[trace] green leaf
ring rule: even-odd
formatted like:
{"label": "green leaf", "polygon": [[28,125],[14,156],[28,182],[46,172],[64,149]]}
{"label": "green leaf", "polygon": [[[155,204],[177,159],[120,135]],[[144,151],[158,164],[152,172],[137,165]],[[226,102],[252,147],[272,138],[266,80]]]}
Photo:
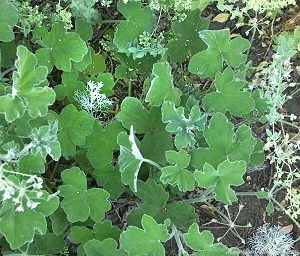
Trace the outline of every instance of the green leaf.
{"label": "green leaf", "polygon": [[64,212],[62,208],[58,208],[57,210],[50,215],[52,231],[57,235],[61,234],[66,230],[70,223],[69,222],[67,218],[67,216],[65,212]]}
{"label": "green leaf", "polygon": [[162,106],[161,111],[162,109],[162,122],[167,123],[166,129],[168,132],[176,134],[175,139],[175,145],[177,149],[183,148],[187,146],[192,147],[196,144],[195,136],[195,132],[204,130],[207,117],[206,115],[201,113],[200,108],[196,105],[191,108],[188,118],[185,117],[185,109],[182,107],[176,108],[174,102],[165,101]]}
{"label": "green leaf", "polygon": [[183,62],[188,56],[190,54],[194,55],[201,50],[205,49],[205,44],[199,37],[199,31],[203,30],[208,28],[209,23],[208,19],[201,18],[201,12],[198,8],[197,10],[191,11],[187,13],[187,17],[182,21],[174,21],[172,25],[172,30],[176,37],[174,41],[169,42],[166,47],[168,48],[167,54],[171,62]]}
{"label": "green leaf", "polygon": [[91,51],[92,63],[87,67],[88,68],[84,71],[91,75],[95,75],[103,73],[106,69],[105,58],[100,54],[99,53],[95,54],[94,50],[92,48]]}
{"label": "green leaf", "polygon": [[157,107],[162,105],[164,101],[169,101],[173,102],[177,105],[179,104],[181,95],[182,95],[181,91],[177,88],[174,87],[173,82],[173,77],[171,73],[171,69],[170,65],[166,62],[158,62],[153,65],[153,67],[152,74],[154,78],[152,79],[150,87],[146,95],[145,101],[150,103],[152,105]]}
{"label": "green leaf", "polygon": [[[103,219],[105,212],[109,210],[111,206],[108,201],[109,195],[104,189],[94,188],[87,190],[87,180],[85,174],[78,167],[73,167],[65,170],[61,173],[62,180],[66,185],[59,186],[60,194],[64,198],[61,203],[62,208],[63,208],[67,215],[68,220],[71,222],[82,221],[86,221],[89,216],[95,221],[99,221]],[[78,205],[80,205],[80,211],[78,211]]]}
{"label": "green leaf", "polygon": [[224,29],[222,30],[204,30],[199,32],[200,38],[207,44],[208,48],[201,52],[195,54],[191,59],[189,63],[189,71],[202,77],[214,77],[218,71],[221,71],[223,67],[223,62],[225,62],[230,66],[235,67],[239,66],[246,61],[247,56],[243,54],[250,46],[250,42],[247,40],[240,37],[237,37],[231,40],[230,39],[230,33],[229,29]]}
{"label": "green leaf", "polygon": [[206,108],[210,111],[224,113],[228,111],[233,115],[238,116],[249,113],[254,109],[255,103],[251,96],[251,93],[243,90],[245,83],[238,79],[234,79],[234,74],[232,69],[228,66],[223,73],[218,72],[216,75],[215,82],[216,92],[209,93],[203,98],[203,102]]}
{"label": "green leaf", "polygon": [[228,248],[222,244],[220,243],[215,243],[214,245],[214,239],[213,235],[210,231],[206,230],[200,233],[199,230],[198,226],[195,222],[188,228],[188,233],[184,234],[184,239],[186,243],[189,247],[195,251],[197,251],[197,253],[191,255],[196,256],[216,256],[233,255],[231,254],[227,254],[228,252]]}
{"label": "green leaf", "polygon": [[236,185],[234,186],[242,185],[244,182],[243,178],[242,178],[246,171],[246,164],[244,161],[240,161],[230,162],[229,160],[225,160],[225,161],[218,165],[217,170],[215,170],[213,166],[207,163],[205,163],[203,167],[203,171],[197,171],[194,173],[194,177],[201,187],[208,188],[213,188],[215,195],[216,200],[220,201],[226,204],[230,204],[238,199],[237,198],[234,192],[229,186]]}
{"label": "green leaf", "polygon": [[110,165],[113,159],[113,150],[118,149],[117,136],[119,132],[123,131],[122,127],[119,123],[111,122],[103,129],[101,128],[99,123],[95,123],[94,130],[90,135],[86,137],[86,144],[85,144],[88,148],[86,155],[92,165],[96,169],[100,169],[107,165]]}
{"label": "green leaf", "polygon": [[0,97],[0,113],[3,113],[7,122],[11,122],[18,118],[22,117],[27,109],[30,116],[33,118],[46,115],[48,110],[48,107],[54,103],[55,99],[55,94],[53,90],[43,85],[47,84],[47,79],[48,71],[46,67],[42,66],[37,66],[36,56],[25,47],[21,45],[17,49],[17,59],[15,64],[17,71],[13,72],[13,82],[11,94],[8,94]]}
{"label": "green leaf", "polygon": [[146,159],[142,156],[140,152],[134,135],[133,126],[131,126],[129,136],[126,132],[122,132],[118,134],[117,141],[120,147],[120,153],[118,161],[120,168],[122,184],[129,185],[131,189],[135,192],[137,192],[137,185],[138,175],[140,168],[142,164]]}
{"label": "green leaf", "polygon": [[34,242],[38,249],[38,254],[43,255],[53,255],[58,254],[62,251],[63,251],[66,246],[66,242],[64,238],[64,234],[59,235],[55,235],[57,234],[47,232],[47,233],[43,235],[39,235],[35,237]]}
{"label": "green leaf", "polygon": [[97,182],[97,184],[105,189],[110,195],[111,199],[116,199],[120,197],[125,190],[125,186],[124,185],[121,181],[121,174],[117,166],[116,167],[111,164],[107,165],[100,169],[96,169],[93,173]]}
{"label": "green leaf", "polygon": [[129,226],[126,231],[123,232],[120,237],[120,242],[123,249],[129,253],[129,255],[142,256],[152,255],[161,256],[165,255],[165,250],[161,242],[167,241],[170,237],[167,229],[170,224],[170,220],[166,220],[163,224],[159,224],[150,216],[144,215],[141,222],[143,229],[138,228],[134,226]]}
{"label": "green leaf", "polygon": [[90,22],[85,21],[80,19],[76,19],[75,22],[75,30],[84,41],[88,41],[93,35],[93,29]]}
{"label": "green leaf", "polygon": [[10,1],[6,0],[2,0],[0,3],[0,41],[8,42],[13,40],[14,36],[13,27],[17,24],[18,20],[18,11],[17,9]]}
{"label": "green leaf", "polygon": [[44,156],[41,154],[31,155],[33,154],[30,154],[22,156],[18,162],[18,172],[22,173],[35,174],[41,174],[45,172],[45,164],[46,160]]}
{"label": "green leaf", "polygon": [[151,33],[154,29],[155,19],[153,14],[150,8],[146,7],[142,8],[141,2],[131,1],[126,4],[119,0],[117,7],[119,12],[124,16],[126,20],[117,25],[114,36],[114,41],[113,39],[114,44],[118,47],[120,51],[126,50],[134,40],[139,37],[139,35],[146,31]]}
{"label": "green leaf", "polygon": [[81,81],[78,80],[78,72],[74,70],[70,71],[72,72],[63,72],[62,77],[61,75],[62,81],[60,85],[55,86],[55,90],[57,98],[57,100],[61,100],[65,99],[66,96],[70,102],[75,102],[74,97],[75,92],[78,91],[84,91],[85,89],[85,84]]}
{"label": "green leaf", "polygon": [[173,186],[177,186],[179,190],[184,192],[193,190],[195,182],[193,176],[192,172],[186,169],[189,165],[191,156],[185,151],[181,149],[179,152],[173,151],[174,150],[168,151],[166,151],[166,157],[169,163],[174,165],[171,166],[163,167],[161,171],[162,173],[160,179],[163,184],[169,184]]}
{"label": "green leaf", "polygon": [[15,211],[15,208],[12,201],[7,201],[2,204],[0,211],[0,234],[3,234],[12,249],[16,249],[20,247],[26,243],[31,242],[36,234],[44,235],[46,233],[47,227],[46,217],[56,210],[59,202],[57,196],[51,196],[46,192],[42,190],[43,194],[40,203],[34,210],[24,207],[24,211],[22,212]]}
{"label": "green leaf", "polygon": [[224,114],[220,113],[215,113],[211,119],[209,124],[203,133],[205,139],[209,147],[200,147],[192,150],[191,155],[191,164],[197,169],[201,171],[205,163],[209,163],[211,165],[215,168],[222,162],[227,158],[232,161],[238,160],[242,160],[246,162],[246,163],[250,163],[250,156],[253,151],[257,141],[252,135],[251,128],[245,125],[241,125],[237,130],[235,135],[233,128],[234,128],[233,124],[229,122]]}
{"label": "green leaf", "polygon": [[88,51],[86,44],[80,37],[77,33],[73,32],[66,32],[65,28],[63,23],[55,23],[49,33],[44,27],[36,28],[34,32],[34,41],[41,45],[43,48],[39,49],[37,52],[43,51],[43,59],[40,60],[43,62],[49,62],[56,66],[59,69],[63,71],[70,71],[72,66],[71,63],[74,62],[81,62]]}
{"label": "green leaf", "polygon": [[62,111],[58,118],[59,124],[59,128],[58,137],[62,150],[62,154],[66,157],[75,156],[76,150],[76,146],[82,146],[85,144],[86,136],[90,135],[93,131],[93,127],[94,121],[93,117],[85,111],[78,111],[74,105],[70,104],[65,107]]}
{"label": "green leaf", "polygon": [[106,240],[100,241],[93,239],[94,240],[89,240],[88,242],[84,244],[84,250],[87,256],[124,256],[129,255],[125,252],[117,249],[118,245],[116,241],[115,240],[111,238],[107,238]]}
{"label": "green leaf", "polygon": [[117,115],[117,120],[122,123],[123,127],[129,129],[132,124],[134,128],[136,133],[144,133],[148,132],[151,128],[151,124],[149,124],[150,116],[150,114],[148,110],[144,108],[142,104],[139,99],[132,97],[126,97],[122,102],[121,106],[121,110]]}

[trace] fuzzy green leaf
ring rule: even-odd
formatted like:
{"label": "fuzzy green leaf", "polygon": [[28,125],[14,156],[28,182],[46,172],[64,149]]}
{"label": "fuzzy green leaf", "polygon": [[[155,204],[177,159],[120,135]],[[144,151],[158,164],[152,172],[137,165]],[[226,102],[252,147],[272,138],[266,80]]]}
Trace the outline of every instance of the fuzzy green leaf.
{"label": "fuzzy green leaf", "polygon": [[148,256],[152,255],[161,256],[165,255],[165,250],[161,242],[167,241],[170,237],[167,229],[170,224],[170,220],[166,220],[163,224],[159,224],[150,216],[144,215],[141,222],[143,229],[138,228],[134,226],[129,226],[126,231],[123,232],[120,237],[120,242],[123,249],[129,253],[129,255],[142,256]]}
{"label": "fuzzy green leaf", "polygon": [[166,151],[166,156],[167,160],[170,164],[174,164],[171,166],[163,167],[161,171],[162,173],[160,180],[161,180],[163,184],[169,184],[173,186],[177,186],[179,190],[184,192],[193,190],[195,182],[193,176],[192,172],[186,169],[188,166],[190,162],[190,155],[185,151],[181,149],[179,152],[173,151]]}
{"label": "fuzzy green leaf", "polygon": [[204,30],[199,32],[200,38],[207,44],[208,48],[201,52],[195,54],[191,59],[189,63],[189,71],[200,76],[205,77],[214,77],[218,71],[221,71],[223,67],[223,62],[225,62],[230,66],[235,67],[239,66],[246,61],[246,56],[243,52],[250,48],[250,42],[247,40],[240,37],[237,37],[231,40],[230,39],[230,33],[229,29],[224,29],[222,30]]}
{"label": "fuzzy green leaf", "polygon": [[187,17],[182,21],[174,21],[172,25],[172,31],[176,36],[176,40],[169,42],[166,47],[168,48],[167,54],[171,62],[181,62],[185,60],[188,56],[190,54],[194,55],[201,50],[205,49],[205,43],[200,39],[199,35],[199,31],[207,29],[209,24],[209,20],[201,18],[201,11],[198,9],[187,13]]}
{"label": "fuzzy green leaf", "polygon": [[221,256],[230,255],[232,254],[227,254],[228,250],[228,248],[222,244],[220,243],[215,243],[214,245],[214,239],[213,235],[210,231],[206,230],[200,233],[199,230],[198,226],[195,222],[188,228],[188,233],[184,234],[184,239],[186,243],[189,247],[195,251],[197,251],[198,252],[191,255],[194,256]]}
{"label": "fuzzy green leaf", "polygon": [[17,70],[13,74],[13,82],[11,94],[5,95],[0,97],[0,113],[3,113],[7,122],[11,122],[18,118],[22,117],[27,109],[30,116],[33,118],[46,115],[49,107],[55,100],[55,95],[54,91],[45,85],[47,84],[46,80],[48,73],[47,67],[41,66],[37,66],[37,61],[35,55],[29,51],[25,46],[20,45],[17,49],[17,59],[15,63]]}
{"label": "fuzzy green leaf", "polygon": [[192,147],[196,144],[195,136],[195,132],[204,130],[205,125],[207,117],[206,115],[201,113],[200,108],[196,105],[191,108],[188,118],[185,117],[185,109],[182,107],[176,108],[174,102],[165,101],[162,106],[161,111],[162,109],[162,120],[164,123],[168,123],[166,127],[167,132],[176,133],[175,140],[175,145],[177,149],[183,148],[187,146]]}
{"label": "fuzzy green leaf", "polygon": [[230,204],[238,199],[237,198],[234,192],[229,186],[236,185],[234,186],[242,185],[244,182],[243,178],[242,178],[246,171],[246,164],[244,161],[240,161],[230,162],[229,160],[225,160],[225,161],[218,165],[217,170],[211,165],[206,162],[203,167],[203,171],[197,171],[194,173],[194,177],[201,187],[208,188],[213,188],[215,195],[216,200],[218,200],[226,204]]}
{"label": "fuzzy green leaf", "polygon": [[0,3],[0,41],[8,42],[13,40],[14,38],[13,27],[17,24],[18,20],[18,11],[16,7],[11,3],[11,1],[6,0],[2,0]]}
{"label": "fuzzy green leaf", "polygon": [[40,50],[36,52],[43,51],[43,59],[39,59],[43,62],[49,62],[54,65],[59,69],[65,71],[70,71],[72,66],[71,63],[74,62],[81,62],[88,51],[86,44],[80,37],[77,33],[73,32],[66,32],[65,28],[63,23],[55,23],[49,33],[44,27],[37,28],[34,32],[34,40],[42,46],[45,47]]}
{"label": "fuzzy green leaf", "polygon": [[62,150],[62,154],[66,157],[75,156],[76,150],[76,146],[82,146],[85,144],[86,136],[90,135],[93,131],[94,119],[87,112],[83,111],[78,111],[74,105],[70,104],[64,108],[58,118],[59,124],[59,128],[58,137]]}
{"label": "fuzzy green leaf", "polygon": [[225,113],[228,111],[233,115],[238,116],[249,113],[254,109],[255,103],[251,96],[251,92],[243,91],[245,84],[242,80],[234,79],[234,74],[232,69],[229,67],[222,73],[218,72],[216,75],[215,82],[216,92],[209,93],[204,96],[203,102],[205,106],[209,111]]}
{"label": "fuzzy green leaf", "polygon": [[154,16],[150,8],[146,7],[142,8],[142,3],[135,1],[131,1],[126,4],[119,0],[117,7],[120,13],[124,16],[126,20],[117,25],[113,40],[114,44],[118,47],[120,51],[126,50],[134,40],[141,34],[145,31],[152,32],[154,28]]}
{"label": "fuzzy green leaf", "polygon": [[123,131],[122,126],[118,123],[112,122],[103,129],[100,127],[99,123],[95,123],[94,130],[90,135],[86,137],[86,144],[85,144],[88,148],[86,155],[92,165],[96,169],[100,169],[107,165],[111,164],[113,157],[113,151],[118,148],[117,137],[119,132]]}
{"label": "fuzzy green leaf", "polygon": [[250,163],[250,157],[253,151],[257,141],[252,135],[251,128],[245,125],[240,125],[235,134],[233,128],[234,128],[233,124],[229,122],[224,114],[220,113],[215,113],[211,119],[208,127],[204,130],[203,134],[206,141],[209,147],[200,147],[192,150],[191,155],[191,164],[197,169],[201,171],[205,163],[209,163],[211,165],[215,168],[222,162],[226,159],[233,161],[238,160],[242,160],[246,162],[246,163]]}
{"label": "fuzzy green leaf", "polygon": [[152,74],[154,78],[152,79],[150,87],[146,95],[145,101],[150,103],[151,105],[156,106],[158,107],[162,105],[164,101],[169,101],[173,102],[177,105],[179,104],[181,95],[182,95],[181,91],[177,88],[174,87],[173,82],[173,77],[171,73],[171,68],[168,62],[158,62],[153,65],[153,67]]}
{"label": "fuzzy green leaf", "polygon": [[144,108],[142,104],[137,98],[131,97],[126,97],[122,102],[121,106],[121,110],[117,115],[117,119],[122,123],[123,127],[129,129],[132,124],[135,129],[136,133],[144,133],[148,132],[151,128],[150,124],[149,123],[150,118],[150,114],[148,110]]}
{"label": "fuzzy green leaf", "polygon": [[[89,216],[95,221],[99,221],[103,219],[105,212],[109,210],[111,206],[108,201],[109,195],[104,189],[94,188],[87,190],[87,180],[85,174],[80,169],[76,167],[71,168],[63,171],[61,175],[62,179],[65,185],[59,186],[60,194],[64,198],[61,203],[62,208],[63,208],[67,215],[68,220],[71,222],[82,221],[86,221]],[[80,211],[78,211],[78,205],[80,205]]]}
{"label": "fuzzy green leaf", "polygon": [[115,240],[111,238],[107,238],[106,240],[100,241],[93,239],[94,240],[89,240],[88,242],[84,244],[84,250],[87,256],[124,256],[129,255],[125,252],[117,249],[118,245],[116,241]]}

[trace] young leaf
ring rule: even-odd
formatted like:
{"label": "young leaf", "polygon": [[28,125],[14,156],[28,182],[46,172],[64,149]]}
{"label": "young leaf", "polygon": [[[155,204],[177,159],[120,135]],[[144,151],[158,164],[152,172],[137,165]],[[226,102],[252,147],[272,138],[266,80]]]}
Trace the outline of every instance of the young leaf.
{"label": "young leaf", "polygon": [[138,228],[134,226],[129,226],[126,231],[123,232],[120,237],[120,242],[123,249],[129,253],[129,255],[142,256],[149,256],[153,255],[160,256],[165,256],[165,250],[161,242],[164,242],[171,238],[167,229],[170,224],[170,220],[166,220],[163,224],[159,224],[150,216],[144,215],[141,222],[143,229]]}
{"label": "young leaf", "polygon": [[145,101],[150,103],[152,105],[158,107],[162,105],[164,101],[169,101],[173,102],[177,105],[179,104],[180,100],[180,96],[182,95],[181,91],[177,88],[174,87],[173,82],[173,77],[171,73],[171,69],[170,65],[166,62],[158,62],[153,65],[153,68],[152,73],[154,77],[151,82],[150,88],[149,89],[146,95]]}
{"label": "young leaf", "polygon": [[257,141],[252,135],[251,128],[245,125],[240,126],[237,130],[235,135],[233,128],[235,127],[227,120],[225,115],[221,113],[215,113],[211,119],[208,127],[204,130],[203,134],[206,141],[209,147],[202,147],[192,150],[191,155],[191,164],[197,169],[201,171],[203,167],[204,163],[208,163],[215,168],[223,161],[228,158],[232,161],[238,160],[242,160],[249,164],[250,160],[250,157],[253,151]]}
{"label": "young leaf", "polygon": [[126,132],[122,132],[118,134],[117,141],[120,147],[120,153],[118,161],[119,163],[122,181],[125,185],[129,185],[131,189],[135,192],[137,192],[137,183],[139,170],[142,164],[145,160],[140,152],[134,135],[133,126],[130,127],[130,132],[129,137]]}
{"label": "young leaf", "polygon": [[[71,222],[82,221],[86,221],[89,216],[95,221],[99,221],[103,219],[105,212],[109,210],[111,206],[108,201],[109,195],[104,189],[94,188],[87,190],[87,180],[85,174],[80,169],[76,167],[72,167],[72,168],[64,170],[61,175],[62,179],[65,185],[59,186],[60,194],[64,198],[61,203],[62,208],[63,208],[67,215],[68,220]],[[80,211],[78,211],[78,205],[80,205]]]}
{"label": "young leaf", "polygon": [[178,152],[172,150],[170,151],[166,151],[166,156],[167,160],[170,164],[174,164],[171,166],[163,167],[161,171],[162,173],[160,180],[161,180],[163,184],[169,184],[173,186],[177,185],[177,186],[179,190],[184,192],[193,190],[195,182],[193,176],[192,172],[186,169],[188,166],[190,162],[190,156],[187,152],[182,149]]}
{"label": "young leaf", "polygon": [[171,62],[183,62],[188,56],[190,54],[194,55],[201,50],[205,49],[205,44],[199,37],[199,31],[203,30],[208,28],[209,23],[208,19],[201,18],[201,13],[199,9],[197,9],[187,13],[187,17],[182,21],[177,20],[173,22],[172,27],[172,32],[176,35],[177,39],[168,43],[166,47],[168,48],[167,54]]}
{"label": "young leaf", "polygon": [[59,127],[58,138],[62,149],[62,153],[65,157],[74,156],[76,152],[76,146],[82,146],[85,144],[86,136],[90,135],[93,131],[93,127],[94,121],[93,117],[84,111],[78,111],[74,105],[70,104],[65,107],[62,111],[58,118],[59,123]]}
{"label": "young leaf", "polygon": [[238,116],[249,113],[254,109],[255,103],[251,96],[251,93],[243,90],[245,84],[242,80],[234,79],[234,74],[232,69],[228,66],[223,73],[219,72],[216,75],[215,82],[216,92],[209,93],[203,98],[203,102],[205,106],[209,111],[225,113],[228,111],[233,115]]}
{"label": "young leaf", "polygon": [[175,145],[178,150],[187,146],[192,147],[196,144],[195,136],[195,132],[204,130],[207,117],[205,114],[202,114],[199,107],[195,105],[190,111],[188,118],[185,117],[185,111],[183,107],[176,108],[174,103],[169,101],[165,101],[162,106],[161,111],[162,109],[162,121],[169,124],[165,127],[167,131],[176,134],[175,139]]}
{"label": "young leaf", "polygon": [[194,177],[201,187],[208,188],[213,188],[215,195],[216,200],[218,200],[226,204],[230,204],[238,199],[237,198],[234,192],[229,186],[236,185],[234,186],[242,185],[244,182],[243,178],[242,178],[246,171],[246,164],[244,161],[240,161],[230,162],[229,160],[225,160],[225,161],[218,165],[217,170],[215,170],[213,166],[207,163],[205,163],[203,167],[203,171],[197,171],[194,173]]}
{"label": "young leaf", "polygon": [[142,8],[142,3],[135,1],[131,1],[125,4],[123,1],[119,1],[117,7],[119,11],[126,19],[126,20],[117,25],[115,33],[113,43],[118,47],[121,52],[127,49],[134,40],[141,34],[146,31],[151,33],[153,31],[155,22],[154,21],[154,16],[150,8],[146,7]]}
{"label": "young leaf", "polygon": [[6,0],[2,0],[0,3],[0,41],[8,42],[13,40],[14,36],[13,27],[17,24],[18,20],[18,11],[17,9],[10,1]]}
{"label": "young leaf", "polygon": [[214,245],[214,239],[213,235],[210,231],[206,230],[200,233],[199,230],[198,226],[195,222],[188,228],[188,233],[184,234],[184,238],[185,242],[189,247],[195,251],[198,251],[194,254],[191,255],[194,256],[219,256],[230,255],[232,254],[227,254],[228,250],[228,248],[222,244],[220,243],[215,243]]}
{"label": "young leaf", "polygon": [[43,66],[37,66],[37,61],[35,55],[29,51],[25,46],[20,45],[17,49],[17,59],[15,63],[17,70],[13,74],[13,80],[12,91],[11,93],[0,97],[0,113],[3,113],[7,122],[11,122],[23,116],[26,110],[28,110],[29,115],[33,118],[46,115],[49,106],[52,105],[55,100],[55,94],[53,90],[48,87],[41,85],[45,85],[46,79],[48,72],[47,68]]}
{"label": "young leaf", "polygon": [[144,108],[142,104],[137,98],[131,97],[126,97],[122,102],[121,106],[121,110],[117,115],[117,120],[120,121],[125,128],[129,129],[132,124],[135,129],[136,133],[144,133],[148,132],[151,128],[151,124],[149,124],[150,116],[150,114],[148,110]]}
{"label": "young leaf", "polygon": [[54,65],[60,70],[69,72],[72,66],[71,63],[74,62],[81,62],[88,51],[86,44],[80,37],[77,33],[73,32],[66,32],[64,25],[62,22],[54,24],[50,32],[49,32],[43,27],[36,28],[34,32],[34,41],[41,45],[44,48],[38,49],[37,54],[42,57],[38,60],[44,63],[48,63],[47,65],[50,67]]}
{"label": "young leaf", "polygon": [[245,52],[250,46],[250,42],[247,40],[240,37],[237,37],[231,40],[230,39],[230,33],[229,29],[224,29],[222,30],[204,30],[199,33],[200,38],[207,44],[208,48],[201,52],[195,54],[191,59],[189,63],[189,71],[202,77],[214,77],[218,71],[221,71],[223,67],[223,62],[225,62],[230,66],[237,67],[246,61],[246,55],[242,53]]}

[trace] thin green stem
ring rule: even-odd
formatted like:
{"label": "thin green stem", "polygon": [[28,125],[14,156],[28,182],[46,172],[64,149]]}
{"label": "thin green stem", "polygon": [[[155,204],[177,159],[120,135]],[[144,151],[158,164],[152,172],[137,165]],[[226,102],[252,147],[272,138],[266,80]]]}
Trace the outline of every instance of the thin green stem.
{"label": "thin green stem", "polygon": [[281,122],[284,124],[288,125],[299,130],[300,130],[300,127],[292,123],[282,120]]}
{"label": "thin green stem", "polygon": [[181,239],[181,234],[177,229],[175,225],[172,225],[172,233],[175,239],[176,243],[178,247],[178,256],[187,256],[189,255],[183,247]]}

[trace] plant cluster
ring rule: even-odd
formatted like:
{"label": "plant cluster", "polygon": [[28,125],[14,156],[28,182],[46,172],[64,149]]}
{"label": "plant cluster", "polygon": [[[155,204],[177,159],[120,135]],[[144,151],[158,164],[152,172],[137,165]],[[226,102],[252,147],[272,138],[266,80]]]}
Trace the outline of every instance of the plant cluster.
{"label": "plant cluster", "polygon": [[[273,61],[256,76],[259,68],[251,66],[248,55],[252,42],[241,36],[233,36],[229,29],[209,30],[210,20],[202,17],[202,12],[210,1],[124,1],[69,0],[46,4],[46,9],[39,8],[36,1],[2,0],[0,4],[0,48],[1,54],[0,99],[0,252],[5,255],[102,255],[109,256],[180,255],[184,256],[217,255],[239,255],[243,253],[240,248],[222,243],[222,238],[231,231],[243,244],[248,243],[238,234],[238,229],[252,226],[236,224],[243,207],[239,207],[236,217],[227,208],[238,202],[243,193],[236,192],[235,188],[244,184],[248,170],[258,170],[266,160],[276,167],[271,186],[261,191],[248,191],[244,193],[268,200],[267,212],[271,214],[276,208],[285,212],[297,227],[300,209],[297,182],[299,178],[299,127],[295,121],[296,115],[282,112],[283,105],[290,97],[287,90],[298,86],[291,78],[292,72],[296,72],[291,64],[299,46],[298,30],[293,34],[282,33],[275,38]],[[250,240],[249,250],[257,254],[281,255],[292,250],[294,240],[277,227],[262,226]],[[209,208],[218,215],[211,222],[228,228],[223,236],[217,237],[202,224],[196,206]],[[265,136],[253,132],[254,125],[267,127]],[[286,205],[279,202],[276,197],[279,191],[285,193]],[[283,248],[278,247],[283,243],[287,245]],[[198,86],[199,90],[189,89]]]}

